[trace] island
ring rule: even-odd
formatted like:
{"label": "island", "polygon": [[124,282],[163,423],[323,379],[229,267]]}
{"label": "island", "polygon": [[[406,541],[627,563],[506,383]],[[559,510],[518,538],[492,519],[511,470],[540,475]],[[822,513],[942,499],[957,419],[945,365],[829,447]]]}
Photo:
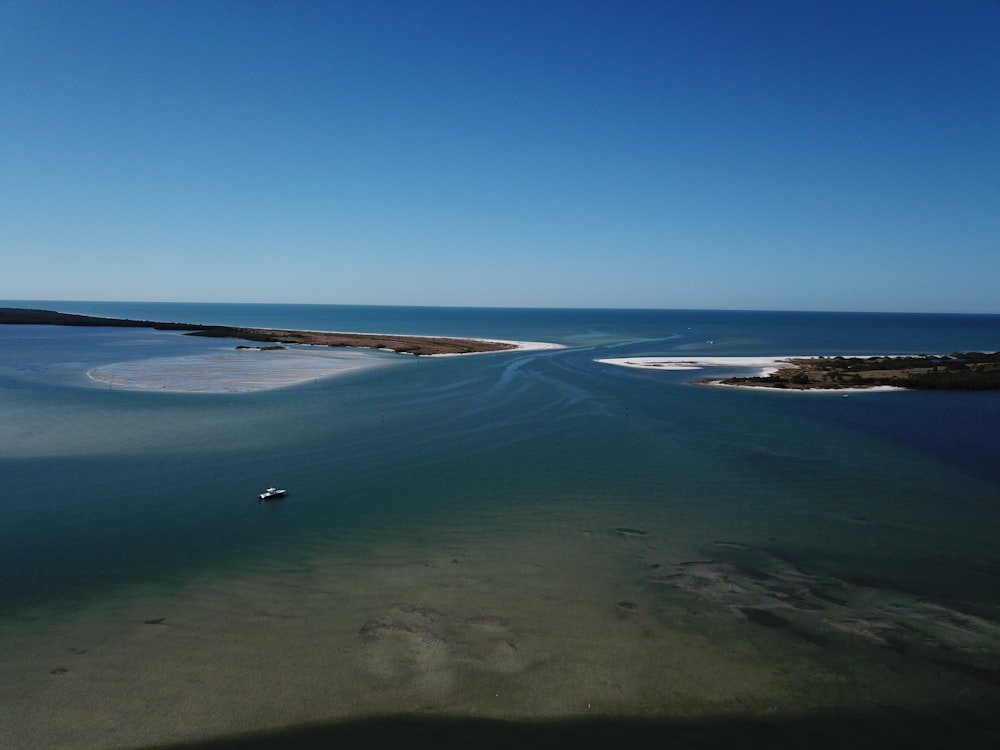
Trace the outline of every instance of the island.
{"label": "island", "polygon": [[45,325],[103,327],[123,327],[178,331],[186,335],[219,338],[231,338],[268,344],[291,344],[336,347],[355,347],[386,350],[420,356],[427,355],[478,353],[510,350],[519,348],[517,343],[501,341],[445,337],[290,330],[147,321],[100,317],[36,309],[16,308],[0,308],[0,324]]}
{"label": "island", "polygon": [[757,376],[703,378],[691,382],[701,385],[766,388],[802,391],[859,389],[872,390],[907,389],[936,390],[1000,390],[1000,353],[967,352],[944,355],[816,356],[633,357],[596,360],[601,363],[643,369],[678,370],[695,370],[707,367],[722,367],[757,370]]}
{"label": "island", "polygon": [[897,355],[893,356],[788,358],[766,375],[751,377],[738,377],[699,381],[704,383],[803,390],[861,388],[899,388],[929,390],[1000,390],[1000,353],[967,352],[944,355]]}

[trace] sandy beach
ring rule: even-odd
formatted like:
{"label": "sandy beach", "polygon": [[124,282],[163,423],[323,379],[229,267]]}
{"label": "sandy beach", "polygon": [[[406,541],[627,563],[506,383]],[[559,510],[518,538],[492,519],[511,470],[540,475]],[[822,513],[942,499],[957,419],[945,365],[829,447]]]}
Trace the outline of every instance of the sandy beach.
{"label": "sandy beach", "polygon": [[[500,344],[506,345],[510,348],[485,351],[469,352],[466,354],[487,354],[496,353],[502,351],[523,351],[556,350],[566,348],[563,344],[548,342],[524,341],[493,339],[480,339],[474,338],[466,340],[485,343]],[[447,356],[462,356],[461,353],[445,353],[430,355],[438,357]],[[417,335],[410,338],[420,338]]]}
{"label": "sandy beach", "polygon": [[650,368],[668,370],[694,370],[709,367],[729,367],[756,370],[757,376],[765,376],[779,369],[796,367],[789,360],[809,358],[801,355],[773,357],[741,357],[737,356],[721,357],[639,357],[598,359],[596,362],[634,368]]}
{"label": "sandy beach", "polygon": [[[697,358],[677,357],[649,357],[597,359],[599,363],[643,369],[655,369],[676,371],[687,370],[696,370],[712,367],[724,367],[755,370],[752,377],[766,377],[782,369],[798,369],[796,361],[816,359],[815,355],[792,355],[776,357],[702,357]],[[801,393],[882,392],[906,390],[899,387],[887,385],[874,385],[870,386],[839,386],[835,388],[767,388],[772,391]],[[707,379],[696,381],[701,385],[762,390],[760,385],[734,383],[718,379]]]}

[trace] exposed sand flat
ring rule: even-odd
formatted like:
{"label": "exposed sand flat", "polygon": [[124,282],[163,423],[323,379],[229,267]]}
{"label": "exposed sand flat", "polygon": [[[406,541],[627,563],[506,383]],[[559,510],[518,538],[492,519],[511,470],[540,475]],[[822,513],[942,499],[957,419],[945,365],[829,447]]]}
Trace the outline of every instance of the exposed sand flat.
{"label": "exposed sand flat", "polygon": [[737,356],[723,357],[641,357],[601,359],[596,361],[603,363],[621,366],[640,368],[653,368],[669,370],[684,370],[701,369],[707,367],[733,367],[758,369],[761,376],[766,375],[777,369],[796,367],[789,361],[795,359],[808,359],[811,355],[790,355],[777,357],[741,357]]}

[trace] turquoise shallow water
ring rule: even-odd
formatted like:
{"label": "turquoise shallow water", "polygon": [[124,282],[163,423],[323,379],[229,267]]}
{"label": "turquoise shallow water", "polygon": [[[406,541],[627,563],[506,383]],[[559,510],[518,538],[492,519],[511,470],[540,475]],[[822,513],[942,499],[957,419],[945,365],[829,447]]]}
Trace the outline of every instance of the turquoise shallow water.
{"label": "turquoise shallow water", "polygon": [[[918,353],[997,349],[1000,317],[665,311],[568,311],[66,303],[20,304],[68,311],[185,322],[490,337],[561,343],[566,349],[427,359],[377,354],[378,366],[282,389],[249,393],[174,393],[114,390],[88,380],[87,370],[115,363],[203,356],[231,345],[160,332],[0,327],[0,463],[7,491],[0,502],[0,646],[6,666],[0,685],[9,746],[131,746],[370,715],[474,716],[513,719],[588,715],[673,718],[803,716],[818,710],[917,713],[933,705],[962,717],[996,701],[1000,658],[997,589],[1000,519],[1000,397],[994,393],[790,394],[687,386],[691,373],[630,370],[594,362],[617,356]],[[290,488],[288,500],[261,506],[255,494],[272,483]],[[982,724],[948,718],[947,731],[986,737]],[[280,700],[259,686],[283,684]]]}

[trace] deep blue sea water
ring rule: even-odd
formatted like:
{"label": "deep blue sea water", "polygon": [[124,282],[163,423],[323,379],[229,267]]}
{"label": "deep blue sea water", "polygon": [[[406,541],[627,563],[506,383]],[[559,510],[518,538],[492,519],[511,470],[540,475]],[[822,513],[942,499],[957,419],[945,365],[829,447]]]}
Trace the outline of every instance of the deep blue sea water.
{"label": "deep blue sea water", "polygon": [[[301,591],[271,578],[274,570],[306,571],[313,591],[356,583],[344,628],[343,656],[367,621],[409,637],[425,632],[405,617],[467,602],[471,615],[496,610],[497,622],[536,623],[501,641],[525,654],[571,622],[595,622],[589,652],[600,653],[607,628],[634,627],[621,641],[673,643],[671,633],[698,631],[767,655],[791,638],[800,676],[835,673],[854,686],[812,696],[813,704],[843,708],[861,680],[875,700],[931,700],[941,671],[954,689],[994,690],[976,677],[1000,670],[1000,535],[1000,393],[780,393],[692,386],[692,373],[627,369],[595,362],[606,357],[945,353],[999,348],[1000,316],[706,311],[479,309],[294,305],[2,302],[16,306],[147,320],[322,330],[448,335],[554,342],[564,349],[439,358],[382,355],[381,366],[281,389],[237,394],[165,393],[104,388],[85,377],[90,368],[117,362],[210,353],[231,344],[148,330],[0,326],[0,620],[8,637],[7,657],[63,668],[50,643],[30,640],[39,623],[57,622],[77,635],[130,602],[167,601],[205,628],[241,618],[239,606],[207,605],[201,592],[221,581],[240,581],[271,609],[304,607]],[[496,666],[492,650],[473,679],[459,658],[448,682],[419,683],[441,709],[492,715],[573,714],[577,709],[544,697],[545,671]],[[620,711],[655,714],[683,704],[698,714],[708,693],[681,699],[644,671],[633,686],[621,673],[598,691]],[[467,706],[459,696],[495,688],[482,674],[498,675],[536,697],[495,711]],[[727,708],[750,698],[723,698],[712,663],[689,668]],[[441,675],[421,662],[381,657],[401,674]],[[261,506],[255,494],[272,483],[290,488],[287,501]],[[878,666],[878,677],[839,674],[840,659]],[[24,673],[8,679],[6,696],[36,684]],[[757,691],[794,703],[773,678]],[[558,595],[561,609],[543,618],[534,608]],[[399,606],[399,596],[413,602],[393,621],[378,608]],[[444,640],[444,618],[418,625]],[[565,681],[579,680],[566,663],[551,655]],[[301,624],[290,641],[322,638]],[[465,576],[444,594],[442,580],[458,571]],[[415,710],[409,695],[399,693],[399,710]],[[272,718],[280,725],[301,718],[293,712]],[[913,692],[902,699],[891,672]],[[151,620],[185,616],[149,610]],[[125,650],[126,635],[103,648]],[[179,656],[154,651],[163,663]]]}

